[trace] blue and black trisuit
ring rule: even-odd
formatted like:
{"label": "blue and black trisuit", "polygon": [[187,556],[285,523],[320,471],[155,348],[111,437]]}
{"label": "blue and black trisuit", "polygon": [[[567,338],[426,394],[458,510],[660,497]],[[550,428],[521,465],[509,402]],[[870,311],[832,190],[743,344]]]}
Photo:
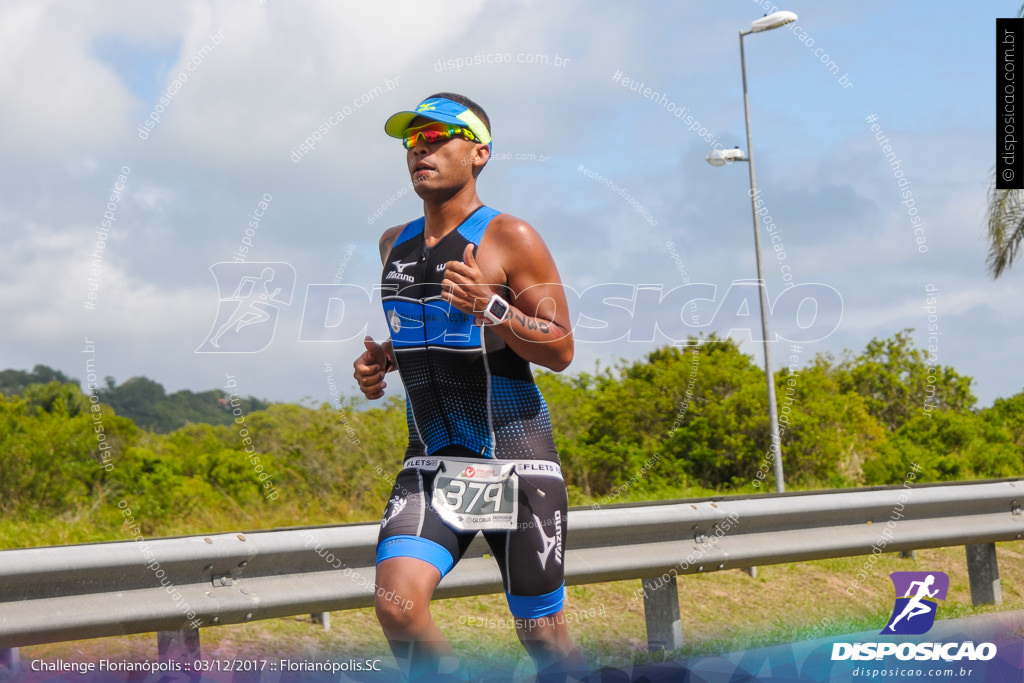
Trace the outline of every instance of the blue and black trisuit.
{"label": "blue and black trisuit", "polygon": [[407,392],[408,447],[382,520],[377,551],[377,562],[394,557],[414,557],[432,564],[445,576],[466,551],[477,531],[459,531],[440,519],[431,501],[438,462],[491,463],[513,462],[518,479],[518,510],[514,530],[482,532],[498,563],[511,612],[519,618],[536,618],[553,614],[563,607],[567,498],[546,404],[534,381],[528,364],[494,332],[440,298],[446,262],[461,261],[468,243],[477,248],[490,222],[500,213],[483,205],[432,247],[425,246],[423,217],[406,225],[391,249],[382,273],[382,304],[391,335],[395,360]]}

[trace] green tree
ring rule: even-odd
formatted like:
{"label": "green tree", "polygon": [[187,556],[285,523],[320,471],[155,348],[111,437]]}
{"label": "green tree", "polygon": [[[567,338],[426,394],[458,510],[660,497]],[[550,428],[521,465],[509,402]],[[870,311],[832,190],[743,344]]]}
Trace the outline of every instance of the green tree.
{"label": "green tree", "polygon": [[106,403],[114,407],[118,413],[132,419],[141,427],[161,433],[167,433],[191,423],[203,423],[219,425],[229,425],[235,420],[234,409],[239,408],[246,414],[267,408],[270,404],[250,396],[246,397],[229,396],[220,389],[197,393],[184,389],[169,395],[161,384],[145,377],[134,377],[117,386],[113,377],[106,377],[106,387],[99,387],[96,394]]}
{"label": "green tree", "polygon": [[[837,379],[841,392],[853,391],[863,397],[870,413],[890,431],[896,430],[916,413],[927,410],[969,411],[977,401],[971,392],[972,378],[957,373],[953,368],[930,363],[928,353],[915,347],[911,335],[913,329],[906,329],[887,339],[871,339],[863,353],[854,358],[848,356],[838,367]],[[924,409],[926,401],[932,408]]]}
{"label": "green tree", "polygon": [[[712,337],[703,346],[686,348],[685,352],[690,358],[673,373],[672,383],[677,389],[671,393],[673,410],[666,426],[666,452],[670,459],[701,484],[712,488],[752,483],[759,464],[771,444],[763,370],[756,366],[751,356],[742,353],[734,341]],[[670,353],[677,349],[664,349]]]}
{"label": "green tree", "polygon": [[[108,474],[100,457],[102,443],[115,458],[138,439],[138,430],[131,421],[116,416],[108,406],[101,406],[98,413],[81,410],[72,416],[61,397],[48,404],[48,409],[19,397],[0,398],[0,502],[0,511],[32,516],[64,513],[103,497]],[[77,391],[77,385],[65,385]]]}
{"label": "green tree", "polygon": [[107,377],[107,388],[99,387],[96,392],[102,401],[112,406],[117,413],[131,417],[138,426],[148,429],[153,429],[161,423],[160,407],[167,395],[162,385],[145,377],[132,377],[115,388],[112,378]]}
{"label": "green tree", "polygon": [[1021,450],[1022,455],[1024,455],[1024,391],[1009,398],[996,399],[991,407],[980,412],[980,416],[987,421],[1001,427],[1007,431],[1016,447]]}
{"label": "green tree", "polygon": [[843,391],[829,355],[820,353],[811,363],[795,372],[786,367],[776,376],[784,470],[786,479],[803,485],[844,486],[859,484],[864,480],[862,465],[886,439],[885,429],[871,413],[864,398],[853,392]]}
{"label": "green tree", "polygon": [[605,375],[592,376],[586,373],[570,375],[542,370],[536,373],[535,380],[548,406],[555,443],[561,462],[563,475],[570,490],[576,489],[587,495],[592,495],[594,490],[590,475],[593,468],[590,459],[591,449],[584,442],[584,437],[590,425],[595,421],[594,398],[599,386],[610,378],[610,371],[606,371]]}
{"label": "green tree", "polygon": [[89,399],[82,394],[79,385],[72,383],[62,383],[57,380],[53,380],[45,384],[31,384],[24,388],[22,395],[29,407],[36,407],[46,412],[51,413],[58,409],[58,405],[62,406],[65,413],[70,417],[74,417],[89,409]]}
{"label": "green tree", "polygon": [[61,372],[45,365],[37,364],[31,372],[9,369],[0,371],[0,393],[9,396],[21,395],[30,384],[48,384],[55,381],[59,384],[78,384],[78,381],[68,377]]}
{"label": "green tree", "polygon": [[[771,474],[770,439],[762,369],[731,340],[711,337],[698,346],[657,348],[640,361],[621,364],[616,371],[567,378],[541,373],[537,379],[548,400],[566,481],[588,495],[600,496],[627,482],[654,495],[660,487],[698,485],[716,488],[762,484]],[[782,418],[782,450],[788,480],[796,484],[848,484],[861,480],[861,465],[884,436],[884,431],[869,411],[865,399],[851,391],[843,391],[829,357],[819,356],[810,366],[792,375],[787,368],[776,376],[779,411]],[[647,466],[647,475],[637,483],[635,474]]]}
{"label": "green tree", "polygon": [[968,412],[939,411],[931,414],[918,414],[903,424],[864,464],[865,484],[901,484],[913,463],[921,467],[916,483],[928,481],[946,481],[1015,476],[1020,476],[1024,470],[1020,448],[1014,445],[1012,435],[1001,425]]}

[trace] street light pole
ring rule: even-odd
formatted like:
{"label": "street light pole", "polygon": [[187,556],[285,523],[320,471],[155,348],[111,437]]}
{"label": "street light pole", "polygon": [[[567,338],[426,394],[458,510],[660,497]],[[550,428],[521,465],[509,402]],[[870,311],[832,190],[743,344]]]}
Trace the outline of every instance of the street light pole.
{"label": "street light pole", "polygon": [[743,37],[754,31],[740,31],[739,35],[747,144],[747,157],[751,190],[750,195],[753,220],[757,274],[759,285],[763,343],[771,442],[770,450],[773,454],[774,476],[777,492],[784,492],[785,488],[773,367],[771,355],[768,304],[762,261],[762,252],[759,217],[756,204],[757,191],[748,94]]}
{"label": "street light pole", "polygon": [[769,309],[762,262],[759,214],[757,208],[757,191],[750,117],[744,46],[743,38],[747,35],[780,27],[799,19],[795,13],[787,11],[778,11],[751,22],[751,30],[739,31],[743,94],[747,142],[746,157],[740,149],[717,149],[707,154],[706,160],[713,166],[724,166],[736,161],[745,161],[749,163],[750,194],[754,231],[756,265],[759,287],[762,330],[771,440],[770,451],[774,465],[774,475],[777,493],[785,491],[779,426],[773,368],[770,349]]}

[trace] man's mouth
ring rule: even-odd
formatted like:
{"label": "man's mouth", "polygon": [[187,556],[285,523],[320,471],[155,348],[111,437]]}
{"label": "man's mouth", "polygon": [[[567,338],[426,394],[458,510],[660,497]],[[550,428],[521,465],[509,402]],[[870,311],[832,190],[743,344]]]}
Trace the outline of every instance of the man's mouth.
{"label": "man's mouth", "polygon": [[436,172],[436,168],[425,162],[421,161],[416,164],[413,169],[413,178],[425,178],[431,173]]}

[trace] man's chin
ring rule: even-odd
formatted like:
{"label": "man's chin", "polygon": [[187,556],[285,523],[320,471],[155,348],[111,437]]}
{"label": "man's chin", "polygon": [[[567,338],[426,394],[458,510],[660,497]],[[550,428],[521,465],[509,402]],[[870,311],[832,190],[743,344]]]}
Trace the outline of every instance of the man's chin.
{"label": "man's chin", "polygon": [[429,199],[444,198],[454,194],[453,189],[432,183],[432,178],[428,178],[420,181],[413,181],[413,187],[414,191],[420,198],[425,200]]}

